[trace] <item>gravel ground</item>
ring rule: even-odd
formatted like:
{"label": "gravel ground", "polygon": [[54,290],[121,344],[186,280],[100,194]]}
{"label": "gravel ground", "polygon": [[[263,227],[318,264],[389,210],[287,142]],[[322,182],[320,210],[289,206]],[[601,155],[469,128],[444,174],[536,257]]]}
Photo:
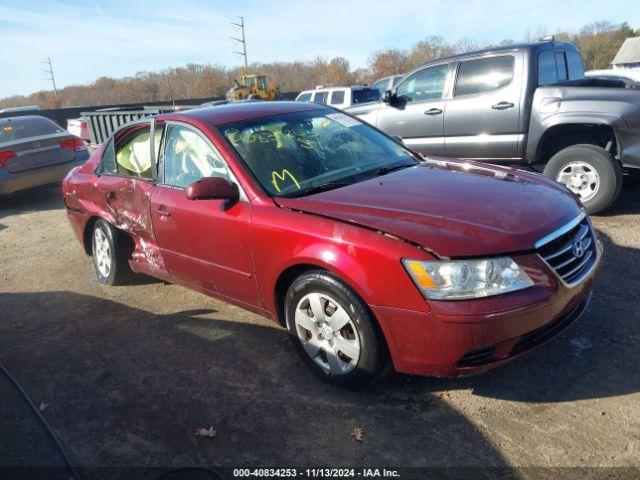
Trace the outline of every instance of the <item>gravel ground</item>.
{"label": "gravel ground", "polygon": [[[614,210],[593,220],[605,243],[605,261],[590,310],[562,336],[527,356],[481,376],[447,380],[395,375],[366,392],[349,392],[321,384],[296,357],[283,330],[270,321],[187,289],[144,278],[129,287],[105,287],[97,283],[90,258],[84,255],[67,222],[58,187],[47,187],[1,199],[0,212],[0,360],[24,387],[66,447],[75,464],[82,466],[147,466],[170,467],[185,465],[252,466],[355,466],[504,467],[517,478],[541,476],[587,478],[626,473],[631,478],[640,478],[640,470],[600,469],[592,467],[640,467],[640,301],[640,188],[625,188]],[[59,464],[60,459],[48,450],[36,423],[28,426],[8,387],[1,382],[0,465]],[[196,437],[195,430],[212,425],[217,431],[215,438]],[[355,426],[364,429],[363,441],[358,444],[350,434]],[[40,453],[16,451],[17,446],[30,443]],[[538,467],[582,467],[578,470],[542,470]],[[114,470],[111,476],[125,478],[123,471]]]}

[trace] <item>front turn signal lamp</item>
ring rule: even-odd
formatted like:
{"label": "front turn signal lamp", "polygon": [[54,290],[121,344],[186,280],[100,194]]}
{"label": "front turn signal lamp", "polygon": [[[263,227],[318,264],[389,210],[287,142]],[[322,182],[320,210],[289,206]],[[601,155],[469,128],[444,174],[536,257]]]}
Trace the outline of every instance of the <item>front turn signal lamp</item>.
{"label": "front turn signal lamp", "polygon": [[402,259],[403,265],[416,285],[427,299],[440,300],[458,300],[487,297],[529,288],[535,284],[518,264],[509,257],[490,258],[473,260],[428,261],[409,259]]}

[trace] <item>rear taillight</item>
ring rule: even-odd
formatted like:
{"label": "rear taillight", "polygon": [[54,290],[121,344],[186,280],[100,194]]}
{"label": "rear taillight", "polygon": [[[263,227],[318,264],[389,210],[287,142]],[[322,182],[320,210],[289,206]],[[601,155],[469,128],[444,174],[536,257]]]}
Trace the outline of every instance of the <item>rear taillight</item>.
{"label": "rear taillight", "polygon": [[3,167],[8,160],[15,157],[16,156],[15,152],[11,151],[0,151],[0,167]]}
{"label": "rear taillight", "polygon": [[87,146],[83,140],[79,138],[70,139],[64,140],[60,142],[60,148],[68,148],[77,152],[83,151],[87,150]]}

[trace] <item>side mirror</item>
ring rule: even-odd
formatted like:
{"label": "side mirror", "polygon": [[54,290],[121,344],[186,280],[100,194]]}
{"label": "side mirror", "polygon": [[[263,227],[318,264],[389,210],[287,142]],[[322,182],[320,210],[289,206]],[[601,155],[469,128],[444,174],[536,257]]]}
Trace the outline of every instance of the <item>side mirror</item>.
{"label": "side mirror", "polygon": [[206,177],[189,185],[186,190],[186,197],[190,200],[201,200],[216,199],[227,200],[232,203],[239,201],[239,190],[236,184],[221,177]]}
{"label": "side mirror", "polygon": [[395,95],[392,90],[387,90],[383,93],[382,98],[383,102],[392,105],[395,101]]}

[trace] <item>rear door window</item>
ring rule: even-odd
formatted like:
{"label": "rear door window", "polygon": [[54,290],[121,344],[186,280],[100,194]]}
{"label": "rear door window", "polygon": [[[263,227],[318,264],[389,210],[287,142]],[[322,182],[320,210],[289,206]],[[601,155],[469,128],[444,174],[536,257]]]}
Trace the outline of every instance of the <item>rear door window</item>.
{"label": "rear door window", "polygon": [[552,50],[541,51],[538,57],[538,85],[547,85],[557,83],[557,73],[555,55]]}
{"label": "rear door window", "polygon": [[564,52],[556,52],[555,55],[556,65],[557,77],[558,81],[564,81],[568,79],[567,68]]}
{"label": "rear door window", "polygon": [[331,96],[331,100],[330,101],[331,105],[338,105],[344,103],[345,96],[345,92],[341,90],[339,91],[333,91]]}
{"label": "rear door window", "polygon": [[313,101],[315,103],[326,104],[327,102],[328,91],[323,91],[321,92],[316,92]]}
{"label": "rear door window", "polygon": [[455,89],[455,96],[483,93],[501,88],[511,83],[514,75],[514,64],[515,58],[511,55],[507,55],[466,61],[461,62],[458,72]]}
{"label": "rear door window", "polygon": [[42,117],[18,117],[7,120],[0,120],[0,143],[40,136],[61,133],[65,131],[64,129],[49,119]]}

